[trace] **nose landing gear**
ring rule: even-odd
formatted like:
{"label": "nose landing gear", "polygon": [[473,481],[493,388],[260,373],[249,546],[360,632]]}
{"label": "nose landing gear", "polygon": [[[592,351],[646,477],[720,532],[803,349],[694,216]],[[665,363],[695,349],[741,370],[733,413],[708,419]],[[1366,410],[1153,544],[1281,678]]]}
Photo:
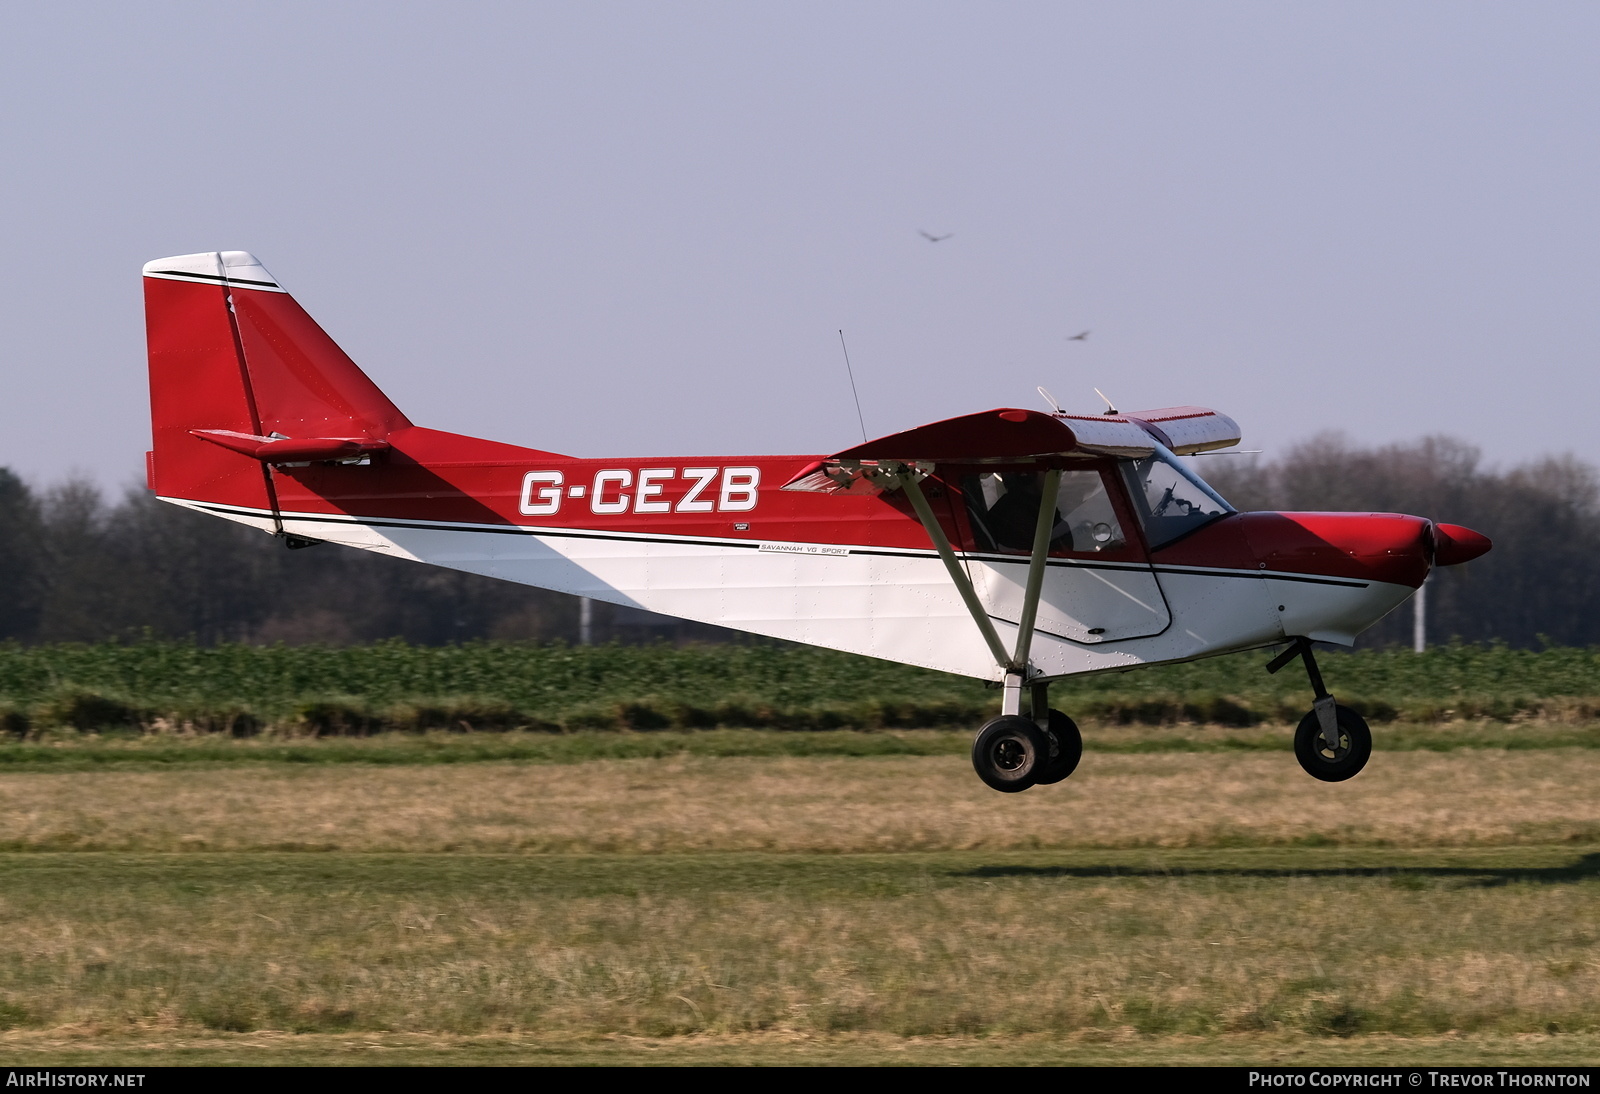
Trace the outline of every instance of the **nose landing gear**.
{"label": "nose landing gear", "polygon": [[1336,703],[1325,687],[1308,638],[1296,637],[1291,647],[1266,665],[1267,672],[1275,674],[1296,657],[1302,659],[1315,695],[1313,709],[1304,716],[1297,727],[1294,739],[1295,756],[1305,771],[1320,781],[1337,782],[1352,778],[1362,770],[1370,757],[1372,745],[1371,732],[1365,720],[1354,710]]}
{"label": "nose landing gear", "polygon": [[1336,706],[1336,728],[1331,740],[1320,723],[1318,711],[1309,712],[1298,725],[1294,741],[1295,754],[1303,769],[1317,779],[1327,782],[1344,781],[1359,773],[1370,756],[1372,744],[1370,730],[1359,714],[1347,707]]}

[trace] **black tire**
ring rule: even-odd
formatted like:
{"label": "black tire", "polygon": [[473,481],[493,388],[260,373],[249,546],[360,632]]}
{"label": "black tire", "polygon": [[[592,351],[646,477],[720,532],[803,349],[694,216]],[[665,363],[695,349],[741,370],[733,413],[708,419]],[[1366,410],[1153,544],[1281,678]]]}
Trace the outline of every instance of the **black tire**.
{"label": "black tire", "polygon": [[1081,733],[1071,718],[1057,710],[1051,709],[1049,713],[1049,736],[1054,738],[1053,751],[1036,781],[1039,786],[1057,783],[1065,779],[1073,773],[1081,760],[1083,749]]}
{"label": "black tire", "polygon": [[975,738],[972,754],[973,765],[979,777],[989,786],[998,791],[1012,793],[1023,791],[1034,785],[1049,759],[1050,747],[1048,736],[1030,719],[1013,715],[999,717],[985,724]]}
{"label": "black tire", "polygon": [[1371,732],[1363,718],[1350,708],[1340,705],[1335,707],[1339,736],[1339,748],[1330,750],[1322,739],[1320,722],[1314,709],[1303,717],[1296,730],[1294,744],[1297,760],[1306,772],[1321,781],[1338,782],[1352,778],[1362,770],[1370,757],[1372,746]]}

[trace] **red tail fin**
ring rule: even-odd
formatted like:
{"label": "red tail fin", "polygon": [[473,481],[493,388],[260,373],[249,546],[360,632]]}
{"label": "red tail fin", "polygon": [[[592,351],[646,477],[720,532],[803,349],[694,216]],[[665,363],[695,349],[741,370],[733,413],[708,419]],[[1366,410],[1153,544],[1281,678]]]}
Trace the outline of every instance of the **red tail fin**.
{"label": "red tail fin", "polygon": [[350,452],[378,449],[390,433],[412,424],[250,254],[231,250],[157,259],[144,267],[154,446],[149,467],[150,486],[159,496],[277,510],[265,457],[250,455],[241,445],[218,443],[218,433],[255,438],[252,453],[281,438],[330,449],[347,440]]}

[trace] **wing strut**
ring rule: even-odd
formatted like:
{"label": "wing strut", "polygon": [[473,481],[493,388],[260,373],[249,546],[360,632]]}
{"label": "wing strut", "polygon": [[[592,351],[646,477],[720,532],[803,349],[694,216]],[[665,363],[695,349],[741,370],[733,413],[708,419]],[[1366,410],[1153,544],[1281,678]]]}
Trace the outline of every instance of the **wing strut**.
{"label": "wing strut", "polygon": [[1015,653],[1010,667],[1025,673],[1029,663],[1029,655],[1046,566],[1052,532],[1055,526],[1056,502],[1062,473],[1060,469],[1049,469],[1045,474],[1032,549]]}
{"label": "wing strut", "polygon": [[1061,469],[1050,469],[1045,474],[1014,653],[1008,655],[989,617],[936,518],[921,488],[917,469],[902,467],[894,477],[903,488],[997,663],[1006,675],[1002,708],[1003,714],[1019,714],[1022,706],[1022,689],[1029,675],[1029,657],[1055,518],[1054,500],[1059,489]]}
{"label": "wing strut", "polygon": [[898,472],[895,477],[904,489],[950,576],[998,664],[1009,671],[1011,661],[986,611],[977,597],[970,580],[957,559],[949,542],[931,509],[921,488],[916,469],[906,468]]}

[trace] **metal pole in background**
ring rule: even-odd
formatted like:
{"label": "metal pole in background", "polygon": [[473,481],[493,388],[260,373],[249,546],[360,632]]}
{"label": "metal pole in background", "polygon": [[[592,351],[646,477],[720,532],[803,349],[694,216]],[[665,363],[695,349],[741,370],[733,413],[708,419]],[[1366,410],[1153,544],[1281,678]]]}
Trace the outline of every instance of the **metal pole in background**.
{"label": "metal pole in background", "polygon": [[1426,592],[1427,582],[1425,578],[1424,584],[1414,593],[1413,651],[1418,654],[1424,653],[1426,649]]}
{"label": "metal pole in background", "polygon": [[584,646],[589,646],[593,644],[593,602],[591,598],[581,596],[579,615],[579,645]]}

